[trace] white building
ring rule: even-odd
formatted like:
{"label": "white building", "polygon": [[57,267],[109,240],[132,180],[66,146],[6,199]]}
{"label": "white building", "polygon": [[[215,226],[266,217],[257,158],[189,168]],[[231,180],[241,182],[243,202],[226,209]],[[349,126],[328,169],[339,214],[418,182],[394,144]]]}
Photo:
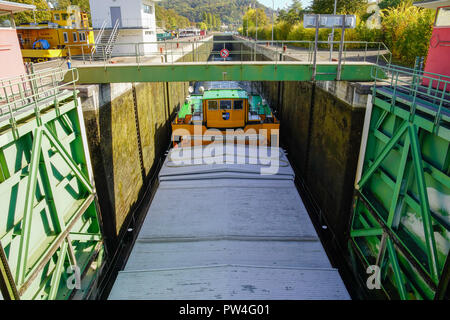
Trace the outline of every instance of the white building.
{"label": "white building", "polygon": [[[113,54],[128,55],[135,52],[135,47],[131,45],[123,45],[127,43],[157,42],[156,30],[155,3],[161,0],[89,0],[93,29],[98,31],[106,21],[106,29],[112,29],[118,20],[120,31],[114,47]],[[155,53],[157,50],[157,44],[144,44],[139,47],[140,53],[144,54]]]}

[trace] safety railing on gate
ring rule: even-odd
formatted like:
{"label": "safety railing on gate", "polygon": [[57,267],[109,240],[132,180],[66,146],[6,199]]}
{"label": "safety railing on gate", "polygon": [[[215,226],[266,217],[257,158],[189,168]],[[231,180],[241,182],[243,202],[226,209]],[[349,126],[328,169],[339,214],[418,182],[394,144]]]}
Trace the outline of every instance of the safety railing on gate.
{"label": "safety railing on gate", "polygon": [[442,121],[450,121],[450,77],[438,74],[426,72],[418,68],[413,69],[395,65],[383,66],[378,65],[372,68],[371,75],[375,82],[374,88],[380,92],[387,92],[392,97],[391,100],[393,107],[399,98],[404,100],[403,102],[410,106],[410,117],[413,118],[418,111],[426,115],[433,117],[434,131],[438,131]]}
{"label": "safety railing on gate", "polygon": [[39,115],[41,107],[51,102],[58,101],[59,97],[63,92],[67,93],[67,86],[73,85],[73,94],[75,94],[75,84],[78,80],[78,69],[65,70],[61,69],[45,69],[40,71],[29,74],[25,74],[10,78],[0,79],[0,125],[7,121],[14,126],[18,118],[29,113],[28,111],[33,112]]}

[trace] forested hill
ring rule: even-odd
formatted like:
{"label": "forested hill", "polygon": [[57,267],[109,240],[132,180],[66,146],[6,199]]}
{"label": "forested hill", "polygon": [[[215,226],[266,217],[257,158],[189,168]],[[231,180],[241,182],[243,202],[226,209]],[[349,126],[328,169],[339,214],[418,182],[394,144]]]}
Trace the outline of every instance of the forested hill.
{"label": "forested hill", "polygon": [[[204,13],[210,13],[219,17],[224,24],[237,24],[242,23],[242,17],[250,4],[254,4],[255,0],[164,0],[158,4],[167,9],[172,9],[177,13],[188,18],[190,21],[199,22],[204,21]],[[257,3],[258,8],[262,8],[270,13],[270,9],[259,3]]]}

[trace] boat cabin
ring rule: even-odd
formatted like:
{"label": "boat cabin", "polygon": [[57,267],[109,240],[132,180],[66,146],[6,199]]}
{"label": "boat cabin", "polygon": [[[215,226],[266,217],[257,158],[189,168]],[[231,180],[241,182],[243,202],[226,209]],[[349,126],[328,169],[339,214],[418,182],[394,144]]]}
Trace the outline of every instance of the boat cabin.
{"label": "boat cabin", "polygon": [[175,124],[203,124],[210,128],[226,129],[227,128],[243,128],[246,124],[257,123],[274,123],[276,120],[267,102],[258,95],[248,95],[246,91],[241,89],[215,89],[206,91],[203,95],[195,95],[189,96],[184,104],[181,108],[175,121]]}
{"label": "boat cabin", "polygon": [[279,122],[274,115],[270,107],[261,96],[248,94],[244,89],[210,89],[201,94],[195,94],[188,96],[172,125],[173,132],[177,135],[176,130],[182,129],[194,135],[194,127],[200,127],[203,135],[209,129],[217,129],[221,130],[232,129],[242,129],[246,132],[251,129],[256,135],[260,134],[264,128],[264,135],[266,139],[272,130],[279,130]]}

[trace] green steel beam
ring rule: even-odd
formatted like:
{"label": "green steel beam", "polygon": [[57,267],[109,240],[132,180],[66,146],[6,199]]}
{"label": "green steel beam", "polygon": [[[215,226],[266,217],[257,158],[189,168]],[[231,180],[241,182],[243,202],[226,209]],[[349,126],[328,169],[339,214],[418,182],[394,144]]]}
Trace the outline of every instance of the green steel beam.
{"label": "green steel beam", "polygon": [[383,229],[381,228],[371,228],[367,229],[357,229],[351,230],[351,237],[358,237],[375,236],[379,236],[383,234]]}
{"label": "green steel beam", "polygon": [[400,214],[401,214],[401,209],[403,206],[403,199],[401,191],[405,189],[405,179],[408,179],[405,176],[405,172],[408,172],[407,168],[408,167],[407,161],[409,156],[410,142],[408,134],[405,139],[402,155],[397,175],[392,197],[391,204],[389,211],[389,215],[387,220],[387,224],[389,227],[393,227],[394,218]]}
{"label": "green steel beam", "polygon": [[49,140],[52,146],[59,152],[63,159],[90,194],[94,192],[94,191],[88,179],[86,178],[81,170],[61,144],[57,137],[46,127],[43,131],[45,135]]}
{"label": "green steel beam", "polygon": [[0,291],[2,294],[4,300],[20,300],[20,296],[15,285],[14,279],[8,264],[7,258],[2,245],[0,241]]}
{"label": "green steel beam", "polygon": [[386,243],[388,252],[389,254],[389,259],[393,268],[395,281],[399,292],[400,297],[402,300],[406,300],[406,292],[402,275],[395,250],[393,245],[391,239],[388,238]]}
{"label": "green steel beam", "polygon": [[56,298],[60,283],[61,279],[61,274],[62,274],[67,253],[68,243],[69,242],[65,241],[61,244],[59,255],[55,269],[52,276],[50,287],[49,300],[53,300]]}
{"label": "green steel beam", "polygon": [[[79,72],[79,83],[91,84],[102,83],[147,82],[173,82],[198,81],[311,81],[313,72],[312,63],[291,61],[289,62],[248,62],[192,63],[157,64],[145,64],[141,65],[135,64],[93,65],[77,67]],[[363,62],[348,62],[342,66],[341,80],[352,81],[371,81],[371,70],[375,64]],[[332,81],[337,80],[337,63],[329,62],[322,62],[317,65],[316,81]],[[67,81],[71,80],[69,72],[66,76]]]}
{"label": "green steel beam", "polygon": [[363,176],[358,184],[359,188],[363,188],[363,187],[367,182],[369,179],[378,168],[389,153],[398,142],[408,128],[408,123],[404,122],[393,136],[389,143],[385,146],[383,150],[378,157],[366,172]]}
{"label": "green steel beam", "polygon": [[423,168],[423,164],[419,140],[417,126],[411,124],[409,127],[409,135],[411,142],[411,149],[416,178],[420,200],[421,214],[423,221],[423,225],[426,242],[429,267],[432,279],[438,284],[439,279],[439,275],[437,258],[436,245],[434,237],[434,233],[430,211],[429,201]]}
{"label": "green steel beam", "polygon": [[41,147],[43,135],[42,128],[40,127],[35,129],[33,139],[34,137],[31,155],[31,160],[29,165],[29,169],[24,209],[19,252],[18,258],[19,258],[17,266],[17,282],[20,286],[24,281],[27,270],[27,266],[29,243],[32,224],[32,219],[35,195],[37,180],[41,151]]}

